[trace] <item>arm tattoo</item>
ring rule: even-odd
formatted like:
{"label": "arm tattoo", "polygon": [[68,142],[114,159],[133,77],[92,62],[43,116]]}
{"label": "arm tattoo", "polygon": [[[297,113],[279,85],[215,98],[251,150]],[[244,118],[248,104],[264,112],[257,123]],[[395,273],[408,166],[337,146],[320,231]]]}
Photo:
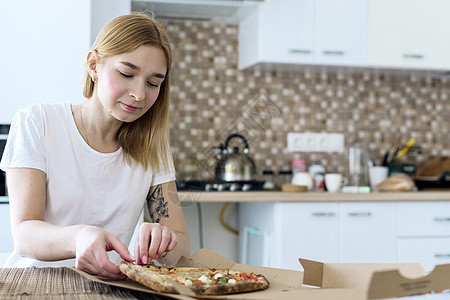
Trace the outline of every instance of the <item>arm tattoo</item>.
{"label": "arm tattoo", "polygon": [[164,198],[162,187],[161,185],[158,185],[153,192],[152,194],[147,197],[147,205],[149,210],[150,218],[151,216],[153,222],[160,223],[161,219],[164,218],[168,218],[169,216],[168,207],[168,203]]}

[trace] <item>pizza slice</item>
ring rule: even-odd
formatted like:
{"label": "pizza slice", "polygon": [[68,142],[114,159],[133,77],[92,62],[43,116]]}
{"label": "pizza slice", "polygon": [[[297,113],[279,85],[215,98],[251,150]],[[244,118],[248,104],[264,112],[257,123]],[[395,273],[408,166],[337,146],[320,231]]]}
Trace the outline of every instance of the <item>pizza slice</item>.
{"label": "pizza slice", "polygon": [[248,292],[266,289],[269,285],[268,280],[262,275],[225,269],[179,267],[169,268],[151,265],[137,265],[133,263],[124,261],[120,265],[120,270],[131,279],[156,291],[168,293],[178,293],[173,282],[187,286],[198,295],[223,295],[227,294]]}

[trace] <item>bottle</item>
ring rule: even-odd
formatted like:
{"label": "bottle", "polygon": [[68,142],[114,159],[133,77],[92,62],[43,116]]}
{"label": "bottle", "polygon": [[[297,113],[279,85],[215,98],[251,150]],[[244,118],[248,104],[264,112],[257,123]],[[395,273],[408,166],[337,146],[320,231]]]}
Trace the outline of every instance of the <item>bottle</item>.
{"label": "bottle", "polygon": [[321,163],[319,162],[313,162],[311,166],[308,168],[308,172],[312,179],[313,183],[312,189],[315,190],[324,190],[324,177],[325,169]]}
{"label": "bottle", "polygon": [[349,186],[369,186],[369,166],[373,165],[372,161],[369,156],[366,145],[364,141],[360,139],[356,139],[351,142],[349,149]]}

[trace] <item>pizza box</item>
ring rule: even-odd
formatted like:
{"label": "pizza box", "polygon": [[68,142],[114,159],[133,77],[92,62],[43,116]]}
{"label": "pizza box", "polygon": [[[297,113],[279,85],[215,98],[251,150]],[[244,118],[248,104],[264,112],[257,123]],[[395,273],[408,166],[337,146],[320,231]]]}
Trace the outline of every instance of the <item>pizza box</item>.
{"label": "pizza box", "polygon": [[[177,285],[178,294],[163,293],[154,291],[136,282],[129,280],[111,280],[98,277],[74,268],[73,270],[91,280],[105,284],[114,286],[166,297],[176,299],[259,299],[263,300],[268,299],[299,299],[299,293],[305,293],[304,299],[312,299],[307,296],[316,289],[301,286],[303,275],[299,265],[299,271],[269,268],[239,264],[232,261],[208,249],[200,249],[189,258],[182,257],[177,264],[177,266],[194,267],[223,268],[248,272],[252,272],[265,275],[271,285],[266,290],[244,293],[219,296],[207,296],[195,295],[189,288],[182,285]],[[316,298],[321,299],[328,300],[334,289],[330,289],[323,292],[323,298]],[[353,291],[342,291],[343,295],[348,296],[348,292],[353,293]],[[344,297],[341,299],[349,299],[348,297]]]}
{"label": "pizza box", "polygon": [[288,300],[300,299],[329,300],[360,300],[390,298],[395,298],[450,289],[450,265],[439,265],[425,277],[423,269],[418,263],[326,263],[304,259],[299,259],[299,271],[238,264],[208,249],[200,249],[189,258],[182,257],[176,266],[197,267],[222,268],[262,274],[269,280],[270,286],[266,290],[244,293],[219,296],[206,296],[196,295],[188,288],[182,285],[177,286],[179,294],[160,293],[152,290],[140,284],[130,280],[110,280],[94,276],[74,268],[76,272],[91,280],[105,284],[174,299],[252,299],[267,300],[271,299]]}
{"label": "pizza box", "polygon": [[[442,265],[438,265],[429,273],[425,276],[423,269],[420,264],[416,263],[324,263],[300,258],[299,260],[304,270],[303,282],[303,286],[318,287],[322,289],[356,289],[365,292],[357,298],[351,299],[378,299],[395,298],[411,296],[415,299],[419,297],[414,295],[425,295],[428,300],[429,293],[439,293],[450,289],[450,264]],[[445,295],[450,299],[450,294]]]}

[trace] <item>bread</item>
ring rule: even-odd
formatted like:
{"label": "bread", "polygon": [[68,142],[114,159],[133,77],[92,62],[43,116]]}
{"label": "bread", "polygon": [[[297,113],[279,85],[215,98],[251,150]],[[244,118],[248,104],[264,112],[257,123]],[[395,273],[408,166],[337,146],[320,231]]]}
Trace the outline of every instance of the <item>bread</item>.
{"label": "bread", "polygon": [[377,185],[378,190],[381,191],[387,192],[398,191],[412,191],[415,187],[414,181],[408,175],[401,173],[399,173],[391,176]]}

